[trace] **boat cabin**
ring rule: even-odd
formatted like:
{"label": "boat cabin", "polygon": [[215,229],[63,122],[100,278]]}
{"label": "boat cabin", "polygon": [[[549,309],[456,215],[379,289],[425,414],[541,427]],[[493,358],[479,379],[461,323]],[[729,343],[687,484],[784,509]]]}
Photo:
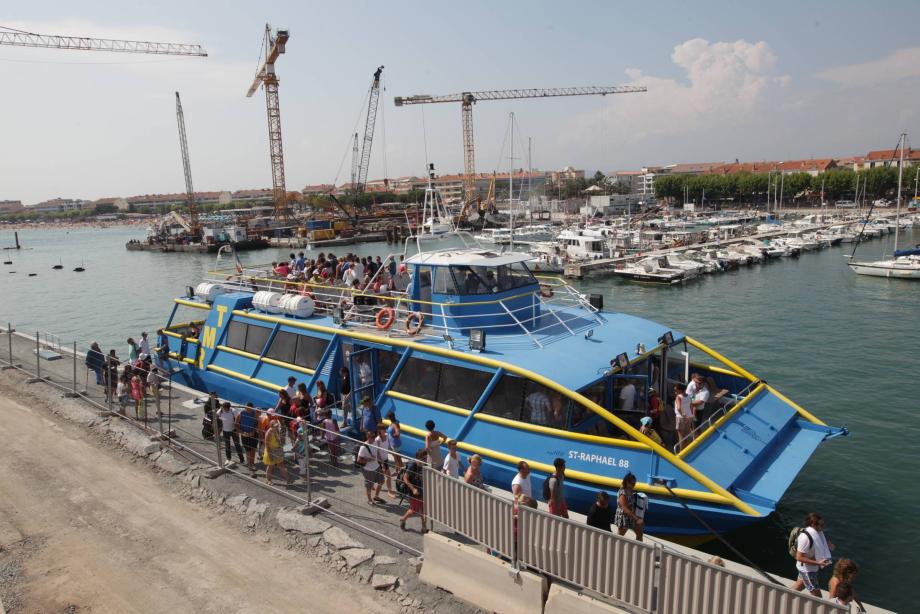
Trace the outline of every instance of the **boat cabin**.
{"label": "boat cabin", "polygon": [[457,249],[416,254],[405,261],[412,280],[407,290],[407,298],[413,310],[423,314],[432,327],[469,334],[470,329],[479,328],[494,332],[521,332],[521,327],[532,329],[541,317],[540,285],[526,264],[533,256],[521,253],[502,253],[486,250]]}

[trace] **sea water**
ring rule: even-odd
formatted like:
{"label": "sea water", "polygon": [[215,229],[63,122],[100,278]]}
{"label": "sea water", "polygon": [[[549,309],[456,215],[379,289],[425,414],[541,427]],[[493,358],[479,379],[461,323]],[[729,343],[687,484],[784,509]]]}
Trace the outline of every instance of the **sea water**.
{"label": "sea water", "polygon": [[[678,287],[648,286],[599,277],[576,284],[583,291],[603,294],[605,309],[640,315],[697,338],[759,376],[831,425],[846,425],[853,435],[822,444],[788,491],[774,515],[726,538],[762,568],[792,578],[795,564],[786,551],[786,534],[812,510],[825,516],[828,536],[836,545],[834,558],[854,558],[861,567],[857,589],[863,599],[891,609],[908,611],[912,606],[913,561],[920,538],[920,525],[913,516],[920,508],[917,482],[920,477],[920,403],[915,388],[920,357],[920,282],[857,276],[845,265],[852,244],[708,276]],[[143,229],[129,228],[19,231],[24,250],[3,252],[14,263],[0,268],[0,327],[11,321],[18,330],[50,332],[84,346],[92,341],[126,356],[126,338],[163,326],[173,306],[173,299],[215,266],[215,256],[125,251],[126,240],[143,237]],[[327,248],[326,252],[382,256],[399,248],[383,243]],[[892,251],[892,235],[860,245],[857,256],[874,259]],[[244,264],[287,258],[290,248],[241,253]],[[703,548],[730,558],[737,558],[717,541]],[[920,242],[920,230],[906,232],[901,245]],[[13,245],[12,232],[0,231],[0,246]],[[78,274],[72,268],[83,265],[87,271]]]}

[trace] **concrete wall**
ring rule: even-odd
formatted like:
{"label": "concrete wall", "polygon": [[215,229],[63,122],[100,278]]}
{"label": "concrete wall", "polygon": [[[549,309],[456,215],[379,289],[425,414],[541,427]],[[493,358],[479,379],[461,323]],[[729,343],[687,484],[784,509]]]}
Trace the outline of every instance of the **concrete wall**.
{"label": "concrete wall", "polygon": [[499,558],[486,554],[483,548],[464,545],[429,531],[424,538],[424,560],[419,579],[450,592],[459,598],[481,609],[502,614],[531,614],[543,612],[544,578],[529,572],[514,573],[510,565]]}

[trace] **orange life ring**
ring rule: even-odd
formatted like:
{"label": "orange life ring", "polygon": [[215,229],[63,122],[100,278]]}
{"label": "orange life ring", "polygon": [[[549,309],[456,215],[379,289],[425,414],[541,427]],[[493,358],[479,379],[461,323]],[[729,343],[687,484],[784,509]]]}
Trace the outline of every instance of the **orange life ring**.
{"label": "orange life ring", "polygon": [[392,326],[396,319],[396,317],[394,309],[390,307],[385,307],[378,311],[375,320],[376,328],[382,330],[388,330]]}
{"label": "orange life ring", "polygon": [[411,336],[418,334],[422,328],[424,323],[424,316],[419,312],[411,312],[406,319],[406,332]]}
{"label": "orange life ring", "polygon": [[544,285],[540,285],[540,295],[545,298],[551,298],[554,294],[553,288],[551,286],[543,284]]}

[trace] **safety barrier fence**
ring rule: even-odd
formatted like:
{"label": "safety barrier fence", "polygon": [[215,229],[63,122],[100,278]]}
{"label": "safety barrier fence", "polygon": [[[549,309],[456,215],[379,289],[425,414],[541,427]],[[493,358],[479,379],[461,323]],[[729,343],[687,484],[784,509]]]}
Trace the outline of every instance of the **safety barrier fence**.
{"label": "safety barrier fence", "polygon": [[[290,447],[294,440],[288,426],[293,417],[279,415],[288,444],[285,448],[284,464],[295,477],[299,468],[301,479],[292,484],[271,486],[256,478],[247,467],[228,463],[225,454],[225,439],[218,429],[208,440],[203,437],[204,402],[198,404],[192,414],[174,401],[183,397],[173,387],[171,370],[160,370],[160,393],[145,385],[142,401],[119,397],[114,384],[118,379],[109,376],[106,368],[98,385],[92,370],[86,366],[86,353],[77,342],[66,342],[58,336],[39,332],[27,334],[8,324],[0,329],[0,366],[4,370],[14,369],[30,377],[29,382],[41,382],[61,391],[64,396],[81,399],[112,418],[119,420],[160,441],[161,445],[198,462],[221,468],[238,479],[250,482],[302,506],[313,506],[315,493],[330,500],[333,506],[320,512],[333,520],[414,555],[422,554],[420,550],[393,531],[407,502],[396,494],[373,518],[361,509],[365,504],[365,493],[362,486],[350,487],[359,471],[352,458],[366,442],[310,424],[304,433],[310,444],[303,447],[303,455],[296,454]],[[396,467],[407,463],[409,458],[390,451],[385,454],[389,462],[389,470],[379,469],[381,482],[395,485]],[[328,451],[326,432],[336,435],[339,460],[334,463]],[[344,417],[337,402],[331,409],[344,428]],[[118,373],[123,373],[124,364],[104,361]],[[59,352],[61,358],[49,357],[43,350]],[[235,437],[231,437],[231,452],[236,456]],[[260,463],[263,441],[255,462]],[[234,411],[239,411],[243,406],[233,404]],[[217,428],[216,420],[211,420],[211,428]]]}
{"label": "safety barrier fence", "polygon": [[710,614],[714,612],[768,612],[776,614],[828,614],[849,612],[846,607],[688,556],[655,542],[642,542],[521,505],[426,467],[423,473],[423,493],[425,510],[430,519],[508,559],[514,568],[534,571],[586,593],[595,595],[631,610],[651,614]]}

